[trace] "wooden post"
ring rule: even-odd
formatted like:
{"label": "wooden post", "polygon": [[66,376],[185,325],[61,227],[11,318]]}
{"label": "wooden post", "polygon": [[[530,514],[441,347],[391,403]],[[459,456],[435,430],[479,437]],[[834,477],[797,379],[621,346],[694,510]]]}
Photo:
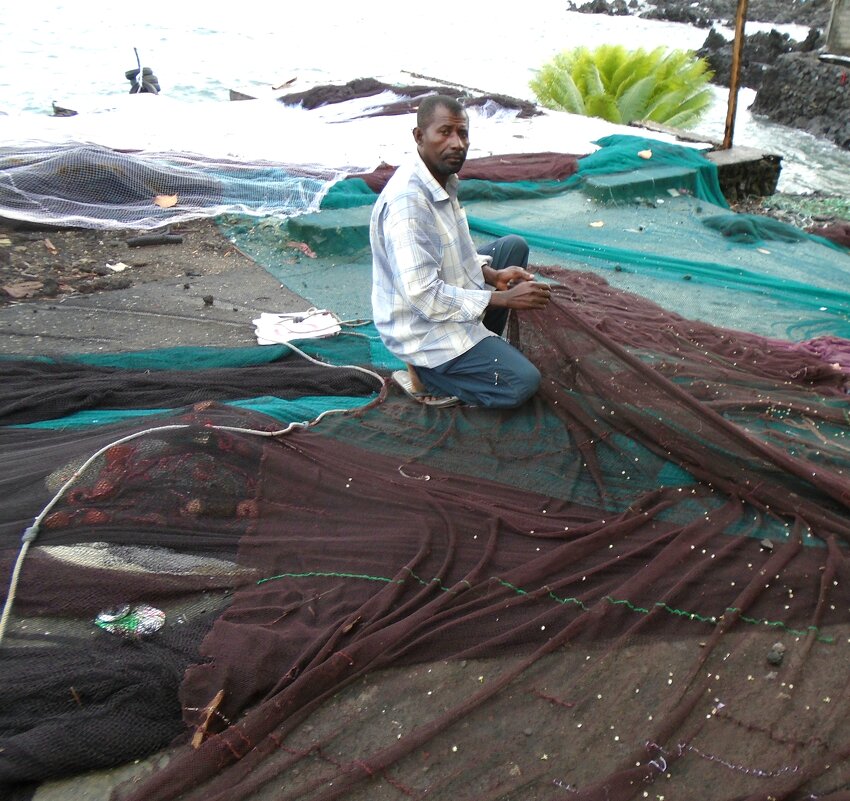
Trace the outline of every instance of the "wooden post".
{"label": "wooden post", "polygon": [[744,31],[748,4],[748,0],[738,0],[738,4],[736,16],[735,35],[733,46],[728,103],[723,145],[723,149],[731,149],[737,106],[738,88],[741,58],[744,42]]}

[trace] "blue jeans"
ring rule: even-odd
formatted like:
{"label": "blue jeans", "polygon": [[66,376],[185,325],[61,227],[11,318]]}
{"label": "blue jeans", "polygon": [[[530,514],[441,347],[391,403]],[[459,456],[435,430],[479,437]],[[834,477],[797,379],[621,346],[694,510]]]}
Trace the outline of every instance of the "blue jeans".
{"label": "blue jeans", "polygon": [[[540,382],[540,374],[536,367],[515,348],[498,336],[489,336],[465,353],[435,368],[416,367],[417,374],[428,391],[443,395],[455,395],[465,403],[490,408],[514,408],[528,400],[536,391]],[[508,235],[482,248],[477,252],[494,257],[491,266],[496,269],[512,266],[527,267],[529,250],[525,240],[515,235]],[[489,308],[482,321],[488,329],[500,335],[506,325],[509,309]]]}
{"label": "blue jeans", "polygon": [[458,396],[464,403],[491,408],[514,408],[525,402],[536,392],[541,378],[538,370],[522,353],[498,336],[488,336],[465,353],[435,368],[417,367],[416,372],[427,390],[436,394]]}

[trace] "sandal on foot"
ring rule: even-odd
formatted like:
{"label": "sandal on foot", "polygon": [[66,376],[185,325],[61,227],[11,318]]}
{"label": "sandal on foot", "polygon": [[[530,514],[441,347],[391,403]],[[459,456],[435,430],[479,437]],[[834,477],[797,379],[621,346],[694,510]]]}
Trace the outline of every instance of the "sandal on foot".
{"label": "sandal on foot", "polygon": [[392,379],[402,390],[407,395],[414,400],[423,405],[439,408],[447,408],[456,405],[460,403],[460,399],[455,396],[437,396],[429,392],[419,392],[414,389],[412,379],[407,370],[397,370],[392,373]]}

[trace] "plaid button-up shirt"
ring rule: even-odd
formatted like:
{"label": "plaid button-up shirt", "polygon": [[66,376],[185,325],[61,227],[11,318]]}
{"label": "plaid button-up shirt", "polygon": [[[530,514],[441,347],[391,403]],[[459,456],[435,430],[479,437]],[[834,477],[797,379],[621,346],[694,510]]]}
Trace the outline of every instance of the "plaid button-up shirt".
{"label": "plaid button-up shirt", "polygon": [[409,164],[399,167],[378,198],[371,215],[370,236],[373,259],[372,305],[374,322],[387,349],[406,363],[421,366],[436,367],[464,353],[492,333],[480,322],[492,296],[483,278],[482,266],[490,262],[488,257],[477,254],[469,230],[466,216],[457,199],[457,175],[449,176],[446,189],[441,187],[417,153]]}

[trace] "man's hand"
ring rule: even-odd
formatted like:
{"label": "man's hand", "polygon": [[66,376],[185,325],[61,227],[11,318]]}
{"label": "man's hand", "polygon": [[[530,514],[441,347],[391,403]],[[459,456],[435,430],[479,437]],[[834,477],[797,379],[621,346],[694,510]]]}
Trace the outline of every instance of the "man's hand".
{"label": "man's hand", "polygon": [[549,302],[551,293],[550,285],[525,279],[507,289],[491,293],[490,306],[503,308],[526,309],[537,309],[545,307]]}
{"label": "man's hand", "polygon": [[520,282],[533,280],[533,274],[522,268],[517,266],[512,266],[500,270],[496,270],[487,266],[484,271],[485,281],[499,291],[503,291]]}

